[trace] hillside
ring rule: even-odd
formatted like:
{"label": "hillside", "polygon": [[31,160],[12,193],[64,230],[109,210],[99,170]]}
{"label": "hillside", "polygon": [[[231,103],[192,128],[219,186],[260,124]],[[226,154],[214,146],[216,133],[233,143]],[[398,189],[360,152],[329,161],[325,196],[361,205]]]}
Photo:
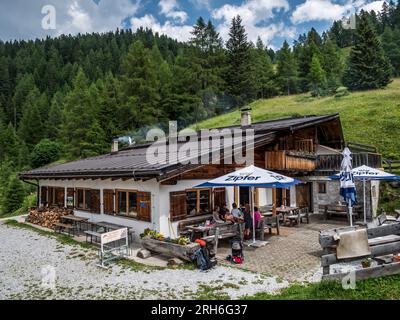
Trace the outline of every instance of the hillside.
{"label": "hillside", "polygon": [[[396,78],[385,90],[375,90],[363,92],[351,93],[350,95],[338,98],[334,97],[314,98],[307,94],[280,97],[264,100],[259,100],[251,104],[253,120],[254,122],[272,119],[302,115],[340,113],[346,141],[349,141],[372,145],[376,146],[385,158],[396,159],[400,159],[400,78]],[[197,123],[196,129],[218,127],[240,123],[240,111],[235,111]]]}

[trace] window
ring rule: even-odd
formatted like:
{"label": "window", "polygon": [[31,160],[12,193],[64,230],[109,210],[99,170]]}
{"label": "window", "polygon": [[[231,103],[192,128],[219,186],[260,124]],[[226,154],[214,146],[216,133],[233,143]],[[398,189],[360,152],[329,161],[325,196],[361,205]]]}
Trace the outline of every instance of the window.
{"label": "window", "polygon": [[48,204],[49,206],[53,206],[64,207],[65,205],[65,189],[63,188],[52,187],[48,187],[48,200],[47,198]]}
{"label": "window", "polygon": [[116,195],[117,199],[116,200],[117,205],[116,212],[118,215],[137,219],[150,222],[151,220],[151,193],[142,192],[131,190],[117,190]]}
{"label": "window", "polygon": [[72,188],[68,188],[67,191],[67,208],[72,209],[74,208],[74,202],[75,190]]}
{"label": "window", "polygon": [[[182,220],[188,216],[207,214],[211,213],[211,202],[212,204],[211,195],[211,189],[200,189],[198,190],[190,190],[175,192],[170,192],[170,216],[172,221]],[[224,196],[225,199],[225,193]]]}
{"label": "window", "polygon": [[319,182],[318,185],[318,191],[320,194],[324,194],[328,193],[326,191],[326,183],[324,182]]}
{"label": "window", "polygon": [[76,190],[77,196],[77,200],[76,207],[81,210],[90,211],[91,213],[95,213],[99,214],[100,212],[100,190],[90,189],[85,189],[79,188]]}

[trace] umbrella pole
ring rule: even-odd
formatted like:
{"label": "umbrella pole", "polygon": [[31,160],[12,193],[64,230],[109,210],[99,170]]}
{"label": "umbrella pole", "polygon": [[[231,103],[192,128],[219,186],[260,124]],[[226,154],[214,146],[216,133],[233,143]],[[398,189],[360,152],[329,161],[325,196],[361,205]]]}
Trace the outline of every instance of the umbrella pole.
{"label": "umbrella pole", "polygon": [[251,194],[250,200],[251,212],[253,228],[253,244],[256,243],[255,226],[254,208],[254,187],[250,187],[250,196]]}
{"label": "umbrella pole", "polygon": [[351,204],[351,199],[348,200],[349,217],[350,222],[350,226],[353,227],[353,225],[352,216],[353,212]]}
{"label": "umbrella pole", "polygon": [[367,179],[363,178],[363,205],[364,221],[365,225],[367,223],[366,206],[366,180]]}

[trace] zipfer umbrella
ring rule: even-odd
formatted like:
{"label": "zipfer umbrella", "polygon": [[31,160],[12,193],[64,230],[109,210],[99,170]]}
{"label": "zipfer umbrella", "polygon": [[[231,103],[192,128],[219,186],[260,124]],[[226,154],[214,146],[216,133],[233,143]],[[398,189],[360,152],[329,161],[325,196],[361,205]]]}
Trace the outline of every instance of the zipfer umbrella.
{"label": "zipfer umbrella", "polygon": [[[368,222],[367,221],[366,214],[366,181],[368,180],[391,181],[400,180],[400,176],[388,173],[381,170],[363,165],[354,169],[352,169],[352,173],[354,180],[363,180],[363,199],[364,223]],[[335,175],[329,178],[336,180],[340,179],[340,174]]]}
{"label": "zipfer umbrella", "polygon": [[250,187],[250,204],[253,220],[253,244],[256,243],[255,236],[255,230],[254,207],[253,203],[254,195],[254,190],[256,187],[263,188],[287,188],[303,182],[271,171],[270,171],[257,167],[252,165],[252,166],[247,167],[206,182],[195,187],[195,188],[212,187]]}

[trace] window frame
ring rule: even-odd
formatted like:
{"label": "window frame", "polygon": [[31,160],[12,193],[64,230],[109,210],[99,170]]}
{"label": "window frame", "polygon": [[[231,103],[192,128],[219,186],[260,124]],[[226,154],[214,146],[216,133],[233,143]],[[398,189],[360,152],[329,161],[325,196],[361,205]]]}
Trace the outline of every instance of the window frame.
{"label": "window frame", "polygon": [[[101,212],[96,212],[92,211],[91,205],[90,206],[90,208],[87,208],[87,206],[86,195],[87,191],[93,192],[91,191],[98,192],[99,194],[99,196],[100,198],[101,190],[100,189],[86,188],[77,187],[76,189],[75,187],[75,207],[77,210],[89,212],[93,214],[101,214]],[[82,200],[83,207],[80,207],[79,204],[79,192],[82,191],[83,195],[83,202]],[[101,203],[99,206],[99,211],[101,211]],[[90,204],[92,204],[91,203],[92,199],[90,199]],[[100,201],[100,199],[99,197],[99,201]],[[92,193],[91,196],[92,197]]]}
{"label": "window frame", "polygon": [[327,194],[327,183],[325,182],[318,182],[318,194]]}
{"label": "window frame", "polygon": [[[139,218],[140,212],[139,214],[138,201],[138,197],[139,191],[134,189],[115,189],[115,214],[120,217],[131,219],[140,220]],[[136,216],[129,215],[129,194],[131,193],[135,193],[136,195]],[[119,193],[125,193],[125,208],[126,212],[125,214],[121,213],[120,214],[119,199]]]}
{"label": "window frame", "polygon": [[[196,213],[195,215],[191,215],[188,213],[187,212],[187,217],[198,216],[207,215],[212,213],[213,196],[212,189],[210,188],[199,188],[197,189],[189,189],[183,190],[186,192],[186,196],[189,192],[196,192]],[[209,211],[208,213],[200,213],[201,198],[200,197],[201,191],[208,191],[209,193],[209,201],[208,205]],[[188,201],[187,199],[186,202],[187,210],[189,210]]]}

